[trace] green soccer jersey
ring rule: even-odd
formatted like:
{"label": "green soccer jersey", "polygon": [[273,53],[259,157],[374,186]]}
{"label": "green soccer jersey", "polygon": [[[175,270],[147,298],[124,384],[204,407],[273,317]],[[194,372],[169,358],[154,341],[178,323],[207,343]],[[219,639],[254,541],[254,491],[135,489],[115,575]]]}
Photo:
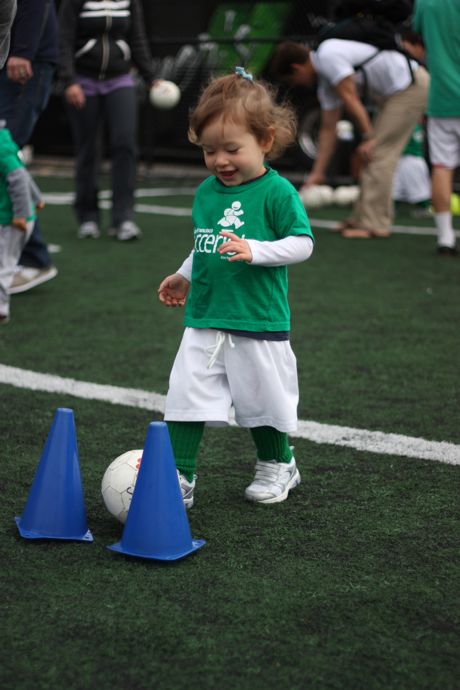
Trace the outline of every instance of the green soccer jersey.
{"label": "green soccer jersey", "polygon": [[190,292],[187,300],[184,325],[196,328],[234,329],[255,332],[289,331],[290,325],[290,313],[287,296],[288,290],[287,267],[254,266],[245,262],[228,262],[228,256],[218,254],[217,249],[226,239],[219,234],[224,229],[248,240],[275,241],[290,236],[307,235],[313,238],[307,214],[294,187],[274,170],[269,168],[264,176],[252,181],[235,187],[226,187],[214,177],[207,178],[197,189],[193,206],[194,240],[193,266]]}
{"label": "green soccer jersey", "polygon": [[[7,179],[9,174],[20,168],[25,168],[19,157],[19,148],[13,140],[9,131],[4,128],[0,128],[0,225],[9,225],[13,218],[13,208]],[[27,220],[31,220],[36,217],[34,212],[30,209],[30,215],[27,216]]]}
{"label": "green soccer jersey", "polygon": [[431,117],[447,118],[460,116],[460,0],[416,0],[412,22],[414,30],[422,35],[427,53],[427,65],[431,76],[427,113]]}

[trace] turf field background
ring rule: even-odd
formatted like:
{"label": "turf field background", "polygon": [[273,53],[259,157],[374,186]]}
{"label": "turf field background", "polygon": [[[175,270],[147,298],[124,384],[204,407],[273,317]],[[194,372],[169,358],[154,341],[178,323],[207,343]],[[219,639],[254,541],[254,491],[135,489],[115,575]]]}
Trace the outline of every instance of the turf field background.
{"label": "turf field background", "polygon": [[[199,461],[195,506],[189,515],[193,537],[206,539],[206,546],[189,559],[170,565],[126,559],[104,549],[121,538],[121,526],[104,510],[99,485],[108,462],[125,450],[142,446],[152,414],[144,410],[0,385],[1,485],[2,647],[1,687],[14,690],[77,689],[286,688],[324,690],[405,690],[458,688],[459,666],[458,467],[436,462],[374,454],[294,439],[303,484],[280,506],[254,506],[243,501],[244,488],[253,476],[254,454],[249,434],[239,429],[206,430]],[[386,241],[347,241],[313,224],[318,245],[311,261],[289,269],[293,344],[298,360],[301,395],[299,417],[321,422],[396,433],[459,444],[459,261],[436,257],[434,237],[397,235]],[[189,218],[139,213],[138,220],[144,232],[142,242],[122,244],[104,236],[96,241],[79,241],[70,206],[49,204],[41,214],[45,239],[63,247],[55,257],[59,277],[12,300],[12,321],[0,332],[0,360],[3,364],[81,380],[166,393],[169,372],[182,332],[182,311],[164,309],[155,298],[160,279],[176,270],[191,248]],[[55,411],[60,406],[74,409],[88,523],[95,540],[93,544],[31,543],[18,537],[13,516],[21,514]],[[140,198],[141,203],[190,208],[190,195]],[[70,178],[36,178],[44,192],[71,191]],[[156,179],[142,180],[141,187],[193,186],[195,181]],[[343,217],[344,210],[323,209],[312,217]],[[397,223],[431,225],[414,220],[401,208]]]}

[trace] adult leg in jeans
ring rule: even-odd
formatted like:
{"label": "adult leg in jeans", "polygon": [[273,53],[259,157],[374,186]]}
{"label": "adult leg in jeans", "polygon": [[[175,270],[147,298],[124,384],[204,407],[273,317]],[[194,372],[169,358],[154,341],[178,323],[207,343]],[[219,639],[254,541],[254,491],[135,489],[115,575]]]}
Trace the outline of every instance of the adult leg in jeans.
{"label": "adult leg in jeans", "polygon": [[126,220],[134,220],[134,195],[136,179],[137,149],[137,96],[135,87],[128,87],[115,90],[107,95],[104,100],[105,114],[109,129],[109,134],[112,174],[112,222],[115,229]]}
{"label": "adult leg in jeans", "polygon": [[85,106],[80,110],[68,105],[68,111],[73,135],[76,161],[75,176],[76,195],[74,208],[79,224],[89,221],[99,223],[98,188],[98,178],[100,157],[99,153],[102,144],[101,135],[102,96],[91,96],[86,98]]}
{"label": "adult leg in jeans", "polygon": [[[33,63],[33,76],[24,86],[8,80],[5,68],[0,74],[0,119],[5,119],[12,136],[19,148],[23,148],[29,141],[38,118],[48,103],[55,66],[50,63]],[[30,238],[24,248],[19,261],[21,265],[42,269],[51,266],[52,262],[45,243],[42,238],[39,222],[37,220]]]}

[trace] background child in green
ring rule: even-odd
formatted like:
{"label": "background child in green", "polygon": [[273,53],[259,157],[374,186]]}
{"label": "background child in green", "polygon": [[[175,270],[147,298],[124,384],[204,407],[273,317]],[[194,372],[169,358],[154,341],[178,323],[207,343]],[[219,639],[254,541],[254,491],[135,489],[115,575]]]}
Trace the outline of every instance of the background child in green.
{"label": "background child in green", "polygon": [[205,424],[228,424],[230,408],[234,406],[236,423],[251,430],[257,451],[256,476],[244,493],[248,500],[263,503],[282,502],[300,481],[300,475],[288,441],[288,433],[296,429],[298,396],[296,361],[289,342],[290,314],[287,296],[288,288],[287,265],[306,260],[313,250],[313,238],[308,217],[294,187],[266,164],[266,160],[278,157],[295,136],[295,115],[289,106],[276,104],[271,88],[255,80],[241,68],[236,68],[236,74],[219,78],[208,84],[191,116],[189,138],[202,148],[206,166],[212,174],[197,189],[193,206],[194,244],[192,252],[175,274],[165,277],[158,289],[160,302],[170,307],[186,305],[184,322],[186,329],[171,373],[165,411],[185,505],[191,508],[196,477],[196,459]]}
{"label": "background child in green", "polygon": [[419,122],[414,129],[397,165],[393,182],[393,200],[406,202],[415,206],[413,213],[414,217],[429,217],[430,213],[429,209],[431,201],[431,191],[430,172],[425,157],[425,138],[423,126]]}
{"label": "background child in green", "polygon": [[23,164],[19,156],[19,150],[5,125],[5,121],[0,120],[0,325],[9,322],[10,306],[9,290],[22,249],[31,233],[36,216],[36,208],[41,208],[42,204],[39,191]]}

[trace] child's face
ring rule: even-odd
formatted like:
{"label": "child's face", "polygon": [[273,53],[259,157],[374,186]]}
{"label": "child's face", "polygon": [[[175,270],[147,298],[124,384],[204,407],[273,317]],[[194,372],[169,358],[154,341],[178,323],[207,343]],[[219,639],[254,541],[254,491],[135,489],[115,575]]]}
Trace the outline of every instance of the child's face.
{"label": "child's face", "polygon": [[245,126],[219,117],[209,123],[201,132],[200,143],[203,150],[206,167],[226,186],[236,186],[262,175],[265,171],[264,159],[271,147],[273,136],[268,137],[266,143],[260,143],[253,134],[249,132]]}

